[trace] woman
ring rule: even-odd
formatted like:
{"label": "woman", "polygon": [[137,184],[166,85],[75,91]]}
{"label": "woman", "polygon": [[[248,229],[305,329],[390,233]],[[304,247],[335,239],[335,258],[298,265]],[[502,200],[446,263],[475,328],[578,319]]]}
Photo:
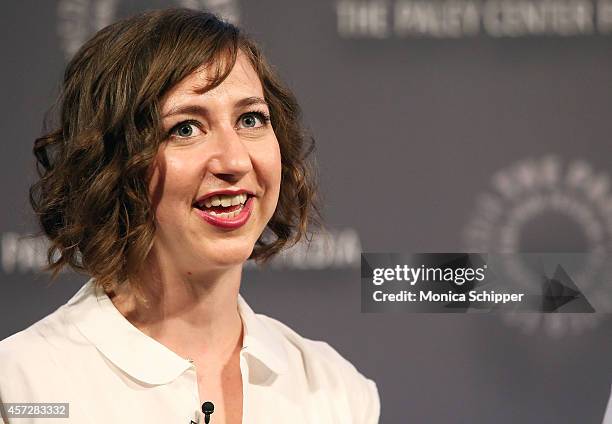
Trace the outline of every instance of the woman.
{"label": "woman", "polygon": [[[42,177],[31,189],[31,202],[51,243],[49,253],[50,269],[56,273],[67,264],[93,277],[63,306],[34,325],[0,342],[0,399],[4,402],[69,402],[69,422],[82,423],[223,423],[377,423],[380,409],[376,386],[327,344],[306,339],[274,319],[254,313],[239,294],[242,266],[249,259],[263,262],[305,235],[307,224],[316,214],[314,184],[305,158],[308,154],[295,98],[277,79],[253,42],[233,26],[203,12],[177,9],[145,13],[104,28],[84,45],[68,65],[64,78],[59,128],[36,141],[34,149]],[[5,422],[38,422],[35,417],[17,421],[5,405],[3,412]],[[199,411],[205,401],[215,411]]]}

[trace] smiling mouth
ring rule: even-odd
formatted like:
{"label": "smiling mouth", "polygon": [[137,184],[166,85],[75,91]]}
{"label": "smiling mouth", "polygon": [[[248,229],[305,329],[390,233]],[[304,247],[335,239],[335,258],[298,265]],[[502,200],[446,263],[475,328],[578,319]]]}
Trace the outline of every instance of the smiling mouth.
{"label": "smiling mouth", "polygon": [[202,201],[194,203],[192,206],[213,216],[226,219],[230,219],[235,217],[240,214],[249,198],[253,197],[252,195],[245,193],[235,195],[214,195]]}

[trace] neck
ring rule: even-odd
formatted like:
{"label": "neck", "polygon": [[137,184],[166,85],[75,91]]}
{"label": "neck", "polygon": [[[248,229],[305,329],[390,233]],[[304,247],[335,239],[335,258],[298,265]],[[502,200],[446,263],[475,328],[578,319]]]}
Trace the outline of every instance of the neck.
{"label": "neck", "polygon": [[242,322],[238,311],[237,304],[242,268],[241,264],[196,275],[190,274],[182,275],[170,266],[151,266],[139,276],[139,280],[145,282],[142,295],[147,301],[146,305],[127,287],[108,295],[116,308],[136,327],[184,358],[216,358],[222,361],[230,357],[242,344]]}

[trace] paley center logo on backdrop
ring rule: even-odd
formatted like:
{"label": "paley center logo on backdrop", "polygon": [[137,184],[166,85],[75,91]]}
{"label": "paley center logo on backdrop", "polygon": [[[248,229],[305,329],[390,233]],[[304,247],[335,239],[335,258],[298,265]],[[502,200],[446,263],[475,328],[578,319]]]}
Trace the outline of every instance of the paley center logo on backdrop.
{"label": "paley center logo on backdrop", "polygon": [[[612,252],[612,196],[609,176],[582,160],[575,160],[565,163],[555,156],[536,158],[527,158],[499,171],[492,177],[490,189],[478,197],[475,210],[464,231],[465,250],[469,252],[484,252],[510,254],[501,268],[504,273],[519,284],[529,284],[537,270],[522,261],[519,252],[585,252],[584,261],[574,275],[575,280],[588,289],[594,299],[605,309],[612,304],[612,263],[609,259]],[[561,314],[536,315],[526,314],[504,315],[508,323],[517,324],[526,331],[534,331],[542,327],[550,336],[560,336],[567,333],[578,333],[595,325],[601,319],[601,315]]]}
{"label": "paley center logo on backdrop", "polygon": [[400,0],[339,0],[336,4],[337,30],[341,37],[350,39],[367,38],[379,39],[420,37],[429,38],[458,38],[479,36],[502,37],[546,36],[581,36],[599,34],[612,34],[612,0]]}
{"label": "paley center logo on backdrop", "polygon": [[67,59],[71,58],[85,41],[91,37],[94,33],[113,22],[122,16],[129,16],[140,11],[147,9],[174,7],[183,7],[210,11],[231,22],[237,23],[239,19],[239,9],[237,0],[142,0],[138,1],[132,0],[59,0],[57,8],[57,29],[61,47]]}
{"label": "paley center logo on backdrop", "polygon": [[[343,228],[339,229],[331,229],[326,233],[313,236],[310,242],[302,241],[290,248],[282,251],[272,259],[269,267],[275,270],[313,271],[324,270],[346,270],[358,268],[360,264],[360,258],[362,247],[358,232],[352,228]],[[25,235],[13,232],[0,233],[0,274],[10,275],[15,274],[40,273],[47,261],[47,251],[49,244],[45,237]],[[246,269],[258,270],[254,262],[248,261],[245,266]]]}

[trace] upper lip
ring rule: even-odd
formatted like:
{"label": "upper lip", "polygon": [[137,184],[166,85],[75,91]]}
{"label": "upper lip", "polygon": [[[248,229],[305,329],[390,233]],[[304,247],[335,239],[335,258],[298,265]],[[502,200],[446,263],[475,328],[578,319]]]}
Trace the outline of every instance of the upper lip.
{"label": "upper lip", "polygon": [[210,192],[196,199],[197,200],[193,203],[200,203],[204,201],[204,200],[216,195],[236,195],[246,193],[247,195],[254,196],[254,193],[248,190],[242,189],[235,190],[229,189],[224,189],[222,190],[218,190]]}

